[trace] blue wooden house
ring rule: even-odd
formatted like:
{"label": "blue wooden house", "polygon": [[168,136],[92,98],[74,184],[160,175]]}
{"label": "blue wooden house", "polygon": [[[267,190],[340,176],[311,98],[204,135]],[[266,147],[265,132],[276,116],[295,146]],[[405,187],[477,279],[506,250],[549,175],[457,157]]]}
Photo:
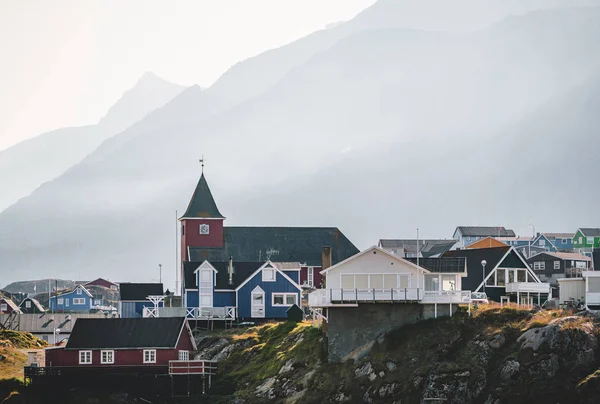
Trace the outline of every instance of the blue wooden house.
{"label": "blue wooden house", "polygon": [[[140,318],[144,316],[144,308],[154,308],[154,303],[147,298],[150,296],[164,296],[163,285],[162,283],[120,283],[119,286],[120,294],[118,308],[119,317],[124,318]],[[164,303],[160,302],[157,307],[164,307]]]}
{"label": "blue wooden house", "polygon": [[573,248],[573,243],[574,233],[543,233],[539,235],[542,236],[552,244],[556,251],[561,252],[572,252],[574,247]]}
{"label": "blue wooden house", "polygon": [[212,316],[245,319],[287,319],[287,310],[295,304],[300,306],[301,288],[298,283],[299,279],[300,265],[288,265],[288,263],[274,263],[269,260],[265,262],[234,262],[230,259],[226,262],[184,262],[185,286],[184,305],[187,309],[187,316],[193,318],[206,318]]}
{"label": "blue wooden house", "polygon": [[82,285],[78,285],[73,289],[63,292],[51,297],[49,301],[50,311],[59,313],[60,312],[89,312],[95,304],[98,306],[102,306],[102,299],[94,299],[94,296]]}

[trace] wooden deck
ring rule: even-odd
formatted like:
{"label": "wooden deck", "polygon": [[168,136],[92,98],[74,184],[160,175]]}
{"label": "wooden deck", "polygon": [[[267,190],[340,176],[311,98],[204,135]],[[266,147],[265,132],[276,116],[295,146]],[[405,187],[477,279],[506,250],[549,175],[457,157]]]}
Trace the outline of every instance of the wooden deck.
{"label": "wooden deck", "polygon": [[217,375],[217,361],[200,360],[196,360],[184,361],[176,360],[174,361],[169,361],[169,375]]}

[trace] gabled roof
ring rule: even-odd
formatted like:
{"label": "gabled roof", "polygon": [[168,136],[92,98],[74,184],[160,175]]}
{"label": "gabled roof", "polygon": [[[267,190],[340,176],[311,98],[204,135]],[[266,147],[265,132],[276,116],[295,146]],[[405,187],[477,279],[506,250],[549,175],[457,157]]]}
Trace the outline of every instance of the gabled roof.
{"label": "gabled roof", "polygon": [[29,300],[30,301],[31,301],[36,308],[41,312],[47,311],[46,310],[37,299],[30,297],[28,297],[24,299],[19,306],[19,308],[25,306],[25,302]]}
{"label": "gabled roof", "polygon": [[401,262],[406,263],[416,269],[425,272],[431,272],[422,266],[418,266],[414,263],[407,259],[394,254],[383,248],[378,246],[373,246],[366,249],[324,270],[320,271],[321,274],[325,274],[338,267],[350,261],[358,258],[368,253],[373,251],[374,253],[379,252],[393,259]]}
{"label": "gabled roof", "polygon": [[51,296],[51,298],[55,298],[57,296],[61,296],[75,292],[76,290],[80,288],[86,294],[91,298],[93,298],[93,296],[84,286],[80,284],[71,289],[64,291],[58,292],[58,294],[54,296]]}
{"label": "gabled roof", "polygon": [[273,262],[273,265],[277,266],[278,269],[283,270],[300,270],[302,265],[300,262]]}
{"label": "gabled roof", "polygon": [[337,263],[357,253],[359,251],[338,228],[332,227],[223,227],[223,248],[189,247],[189,261],[200,262],[207,260],[211,262],[226,262],[231,256],[235,262],[263,262],[269,259],[280,262],[300,262],[305,263],[309,266],[322,266],[322,247],[327,246],[332,247],[332,264]]}
{"label": "gabled roof", "polygon": [[61,335],[70,333],[77,319],[82,318],[93,318],[104,319],[107,317],[102,313],[54,313],[46,312],[41,314],[37,313],[25,314],[20,315],[19,320],[19,330],[34,333],[53,333],[56,328],[60,329]]}
{"label": "gabled roof", "polygon": [[[234,290],[254,273],[259,268],[265,263],[263,262],[233,262],[233,270],[232,283],[230,286],[228,271],[229,261],[221,262],[209,262],[217,271],[215,289],[220,290]],[[196,280],[195,271],[203,262],[184,262],[184,271],[185,289],[194,289],[198,287]]]}
{"label": "gabled roof", "polygon": [[471,249],[484,248],[490,248],[507,246],[507,244],[503,243],[504,242],[498,240],[495,238],[488,236],[471,244],[465,248]]}
{"label": "gabled roof", "polygon": [[456,230],[460,230],[460,231],[463,236],[476,237],[485,237],[489,236],[496,237],[515,237],[515,234],[513,230],[507,229],[501,226],[489,227],[491,226],[458,226]]}
{"label": "gabled roof", "polygon": [[487,261],[486,268],[491,269],[497,266],[511,248],[510,246],[504,246],[504,247],[469,249],[464,249],[449,251],[443,254],[443,257],[454,257],[456,258],[461,257],[467,259],[467,265],[470,270],[474,268],[481,269],[481,261],[483,260]]}
{"label": "gabled roof", "polygon": [[[86,283],[83,285],[85,286],[100,282],[101,283],[107,283],[116,286],[118,286],[118,284],[110,281],[103,278],[98,278],[94,280]],[[94,286],[96,286],[95,284]]]}
{"label": "gabled roof", "polygon": [[186,323],[184,317],[162,317],[158,318],[118,318],[104,319],[82,318],[77,319],[65,349],[94,349],[175,348],[182,330]]}
{"label": "gabled roof", "polygon": [[186,211],[180,219],[189,218],[200,218],[223,219],[225,218],[218,209],[209,187],[203,173],[202,174],[190,201]]}
{"label": "gabled roof", "polygon": [[163,283],[120,283],[120,301],[146,301],[148,296],[160,296],[164,294],[163,287]]}
{"label": "gabled roof", "polygon": [[7,306],[11,307],[12,310],[18,312],[22,312],[13,300],[7,297],[0,297],[0,302],[3,302],[7,304]]}
{"label": "gabled roof", "polygon": [[[429,257],[440,254],[452,248],[457,242],[455,239],[419,239],[418,241],[420,254],[425,257]],[[398,254],[416,254],[417,250],[417,239],[380,239],[378,243],[379,246],[391,252]]]}
{"label": "gabled roof", "polygon": [[591,258],[580,254],[575,253],[571,253],[553,252],[544,251],[534,255],[527,259],[528,262],[539,258],[540,255],[546,255],[562,260],[585,261],[591,261]]}
{"label": "gabled roof", "polygon": [[580,228],[579,231],[581,231],[584,236],[589,237],[600,237],[600,228]]}
{"label": "gabled roof", "polygon": [[[462,257],[441,257],[437,258],[419,258],[418,265],[428,270],[433,273],[463,273],[467,271],[466,264],[466,258]],[[412,262],[413,264],[417,264],[417,258],[411,258],[404,258],[408,261]]]}

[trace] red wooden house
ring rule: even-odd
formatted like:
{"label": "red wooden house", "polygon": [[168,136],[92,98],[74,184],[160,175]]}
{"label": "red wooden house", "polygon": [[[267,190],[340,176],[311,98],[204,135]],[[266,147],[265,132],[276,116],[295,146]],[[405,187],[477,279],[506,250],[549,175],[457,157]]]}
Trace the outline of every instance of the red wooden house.
{"label": "red wooden house", "polygon": [[98,279],[92,281],[85,284],[84,286],[100,286],[108,288],[113,290],[117,290],[119,289],[118,284],[114,283],[102,278],[98,278]]}
{"label": "red wooden house", "polygon": [[47,368],[60,369],[61,374],[72,374],[76,372],[141,374],[146,373],[157,374],[180,373],[171,369],[186,365],[199,366],[195,361],[190,361],[191,353],[197,349],[192,333],[185,318],[173,317],[169,318],[116,318],[104,319],[80,318],[76,322],[66,346],[46,349],[45,363]]}
{"label": "red wooden house", "polygon": [[9,314],[13,312],[21,313],[21,311],[19,308],[11,299],[2,297],[1,299],[0,297],[0,314]]}

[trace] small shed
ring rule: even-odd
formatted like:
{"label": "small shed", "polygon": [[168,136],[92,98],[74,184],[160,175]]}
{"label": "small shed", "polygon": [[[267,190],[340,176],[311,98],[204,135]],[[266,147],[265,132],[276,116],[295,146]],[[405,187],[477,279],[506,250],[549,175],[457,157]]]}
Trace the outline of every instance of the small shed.
{"label": "small shed", "polygon": [[296,304],[295,304],[290,307],[286,310],[287,315],[287,319],[288,321],[299,322],[303,321],[304,315],[303,310]]}
{"label": "small shed", "polygon": [[562,305],[565,301],[574,300],[579,300],[577,299],[585,300],[586,293],[585,278],[558,278],[559,290],[559,303]]}

